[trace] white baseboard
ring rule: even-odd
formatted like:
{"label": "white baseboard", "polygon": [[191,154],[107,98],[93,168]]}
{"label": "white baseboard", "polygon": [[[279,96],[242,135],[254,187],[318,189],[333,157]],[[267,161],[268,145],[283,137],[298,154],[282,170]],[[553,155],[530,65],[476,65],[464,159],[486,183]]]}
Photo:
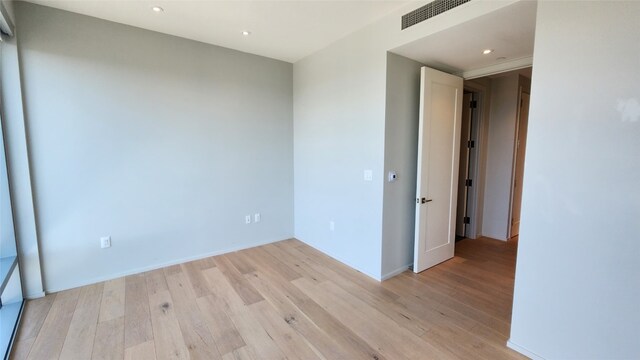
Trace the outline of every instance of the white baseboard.
{"label": "white baseboard", "polygon": [[532,352],[527,349],[520,346],[508,340],[507,343],[507,347],[508,347],[517,352],[533,360],[545,360],[544,358]]}
{"label": "white baseboard", "polygon": [[498,236],[484,234],[480,234],[478,237],[482,237],[486,238],[490,240],[502,241],[505,242],[509,240],[508,238],[505,238]]}
{"label": "white baseboard", "polygon": [[413,263],[408,263],[410,264],[405,265],[394,270],[390,272],[389,272],[381,277],[381,281],[384,281],[402,273],[410,268],[410,265],[411,267]]}
{"label": "white baseboard", "polygon": [[44,291],[40,292],[39,292],[31,294],[27,294],[23,297],[28,300],[29,300],[41,298],[45,296],[46,295]]}
{"label": "white baseboard", "polygon": [[290,239],[291,237],[279,240],[270,240],[252,243],[228,248],[211,252],[169,261],[126,271],[101,277],[94,278],[68,287],[57,289],[49,289],[45,290],[45,294],[49,294],[97,283],[115,279],[126,276],[137,274],[162,268],[173,265],[175,265],[210,257],[264,245],[280,241]]}

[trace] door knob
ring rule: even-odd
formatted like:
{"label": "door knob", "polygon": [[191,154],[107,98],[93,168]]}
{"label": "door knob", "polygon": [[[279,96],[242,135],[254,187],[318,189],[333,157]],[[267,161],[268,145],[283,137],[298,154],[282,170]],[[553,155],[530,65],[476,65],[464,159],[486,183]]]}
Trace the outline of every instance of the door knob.
{"label": "door knob", "polygon": [[433,201],[431,200],[433,199],[427,199],[424,197],[417,199],[417,203],[419,203],[423,204],[429,202]]}

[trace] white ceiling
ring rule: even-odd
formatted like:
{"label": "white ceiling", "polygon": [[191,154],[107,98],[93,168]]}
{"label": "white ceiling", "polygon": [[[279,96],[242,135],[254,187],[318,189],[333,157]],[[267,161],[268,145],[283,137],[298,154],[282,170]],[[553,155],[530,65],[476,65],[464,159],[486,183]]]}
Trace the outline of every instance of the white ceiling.
{"label": "white ceiling", "polygon": [[[507,70],[512,63],[513,68],[531,65],[530,60],[533,54],[536,11],[537,5],[535,1],[522,1],[512,5],[446,30],[391,50],[392,52],[415,60],[427,65],[447,72],[462,74],[471,73],[479,69],[487,69],[487,73]],[[493,53],[486,55],[482,54],[483,49],[494,49]]]}
{"label": "white ceiling", "polygon": [[[379,0],[333,1],[316,0],[280,1],[263,0],[259,1],[153,0],[27,0],[30,2],[173,35],[286,61],[294,62],[323,48],[335,41],[369,24],[406,4],[406,0],[383,1]],[[165,12],[156,13],[150,10],[154,6],[161,6]],[[241,35],[244,30],[251,31],[250,37]]]}

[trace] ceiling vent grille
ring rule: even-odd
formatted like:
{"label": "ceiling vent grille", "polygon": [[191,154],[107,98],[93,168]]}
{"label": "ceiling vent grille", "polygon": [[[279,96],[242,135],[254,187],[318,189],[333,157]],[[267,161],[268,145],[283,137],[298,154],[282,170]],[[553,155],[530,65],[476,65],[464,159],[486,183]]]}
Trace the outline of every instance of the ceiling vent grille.
{"label": "ceiling vent grille", "polygon": [[456,7],[471,0],[436,0],[425,5],[402,16],[402,30],[436,16]]}

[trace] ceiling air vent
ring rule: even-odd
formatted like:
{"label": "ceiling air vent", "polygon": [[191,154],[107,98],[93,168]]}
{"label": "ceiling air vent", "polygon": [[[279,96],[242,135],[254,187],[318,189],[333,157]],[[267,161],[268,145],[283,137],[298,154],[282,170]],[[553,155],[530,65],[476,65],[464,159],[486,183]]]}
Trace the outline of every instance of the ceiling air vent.
{"label": "ceiling air vent", "polygon": [[471,0],[436,0],[425,5],[402,16],[402,30],[429,19],[465,3]]}

